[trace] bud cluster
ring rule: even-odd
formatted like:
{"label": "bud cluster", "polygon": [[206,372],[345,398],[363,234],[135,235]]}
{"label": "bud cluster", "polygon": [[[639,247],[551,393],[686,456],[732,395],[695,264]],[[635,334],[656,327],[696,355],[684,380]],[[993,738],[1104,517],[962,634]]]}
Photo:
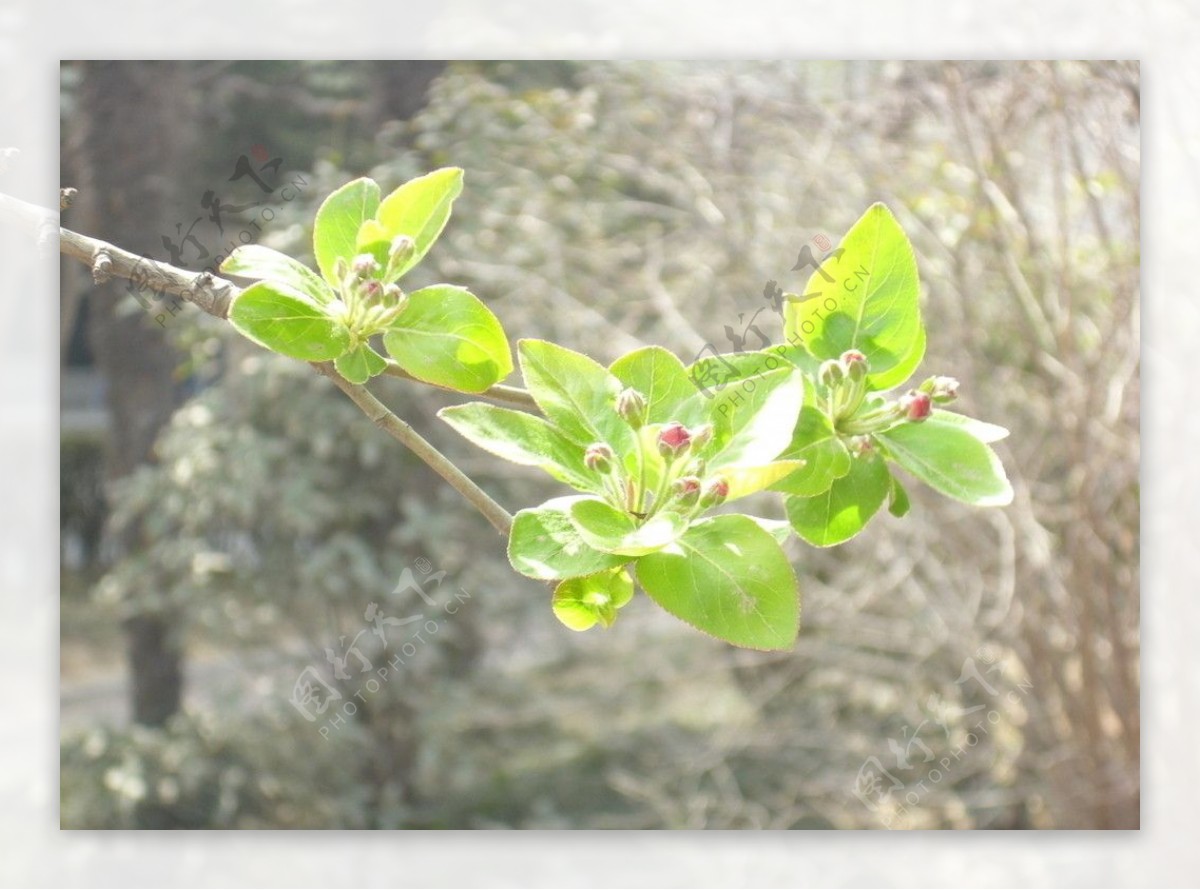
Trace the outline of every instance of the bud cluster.
{"label": "bud cluster", "polygon": [[829,390],[828,397],[831,416],[836,419],[850,416],[859,408],[866,394],[866,380],[869,370],[869,364],[866,357],[861,351],[852,349],[846,351],[836,360],[827,360],[819,367],[817,376],[820,383]]}

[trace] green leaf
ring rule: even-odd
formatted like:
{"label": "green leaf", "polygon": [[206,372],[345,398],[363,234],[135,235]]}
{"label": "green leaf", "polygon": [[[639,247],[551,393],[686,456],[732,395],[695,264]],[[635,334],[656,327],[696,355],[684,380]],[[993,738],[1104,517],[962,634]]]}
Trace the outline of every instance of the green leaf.
{"label": "green leaf", "polygon": [[472,403],[442,409],[438,415],[463,436],[486,451],[517,464],[540,467],[556,479],[584,491],[599,492],[602,488],[599,478],[584,465],[584,448],[568,439],[556,428],[543,418],[520,411],[479,403]]}
{"label": "green leaf", "polygon": [[788,521],[784,520],[776,520],[753,516],[746,516],[761,528],[769,533],[782,548],[792,536],[792,529]]}
{"label": "green leaf", "polygon": [[931,418],[939,422],[961,426],[977,438],[988,444],[1002,440],[1008,436],[1009,432],[1006,428],[956,413],[935,408]]}
{"label": "green leaf", "polygon": [[397,272],[400,276],[420,262],[440,235],[450,215],[453,202],[462,192],[464,172],[459,168],[443,168],[406,182],[388,195],[379,206],[376,216],[389,241],[403,234],[413,238],[416,248],[412,256]]}
{"label": "green leaf", "polygon": [[386,360],[372,349],[368,344],[364,343],[356,349],[338,357],[335,362],[335,366],[339,374],[352,383],[363,384],[373,377],[383,372],[387,365]]}
{"label": "green leaf", "polygon": [[318,210],[314,225],[314,252],[318,266],[325,280],[336,288],[339,284],[333,270],[336,260],[341,257],[349,261],[357,254],[357,234],[363,222],[374,216],[379,206],[380,191],[377,183],[367,178],[359,178],[348,183],[329,195]]}
{"label": "green leaf", "polygon": [[789,445],[804,399],[802,375],[788,365],[727,388],[710,400],[713,420],[717,430],[717,446],[710,457],[710,469],[716,469],[726,465],[760,465],[770,463]]}
{"label": "green leaf", "polygon": [[727,513],[694,523],[681,538],[664,550],[641,557],[636,564],[637,579],[648,595],[665,610],[702,631],[738,646],[767,650],[788,649],[794,642],[798,632],[800,608],[795,576],[784,552],[773,535],[747,516]]}
{"label": "green leaf", "polygon": [[890,476],[885,461],[874,453],[853,459],[850,471],[844,476],[834,481],[827,492],[811,497],[788,497],[785,501],[786,511],[793,528],[802,539],[817,547],[828,547],[845,542],[859,533],[879,509],[891,489]]}
{"label": "green leaf", "polygon": [[517,343],[521,367],[526,386],[546,417],[571,439],[584,446],[600,442],[608,443],[618,455],[628,455],[635,446],[634,432],[617,413],[615,406],[617,397],[623,386],[619,379],[588,357],[545,341],[526,339]]}
{"label": "green leaf", "polygon": [[570,517],[580,535],[589,546],[599,551],[627,556],[640,556],[659,550],[673,542],[687,527],[686,521],[677,513],[666,511],[657,514],[639,525],[631,515],[617,509],[607,502],[596,499],[581,499],[570,507]]}
{"label": "green leaf", "polygon": [[370,253],[383,269],[387,268],[391,244],[385,229],[376,219],[367,219],[361,225],[355,238],[355,250],[356,254]]}
{"label": "green leaf", "polygon": [[889,497],[889,512],[896,517],[902,517],[908,513],[911,505],[906,489],[895,475],[891,475]]}
{"label": "green leaf", "polygon": [[333,301],[335,295],[319,276],[303,264],[275,250],[256,244],[238,246],[222,263],[219,269],[224,273],[241,277],[281,282],[304,294],[319,305],[325,305]]}
{"label": "green leaf", "polygon": [[495,316],[480,300],[463,288],[447,285],[436,285],[409,293],[407,306],[384,334],[384,345],[389,353],[403,369],[420,380],[466,392],[482,392],[508,375],[513,369],[509,345],[502,327]]}
{"label": "green leaf", "polygon": [[647,400],[647,423],[662,423],[677,420],[686,424],[686,420],[676,416],[679,405],[694,395],[696,391],[682,363],[674,354],[659,346],[651,346],[636,350],[621,357],[610,366],[609,371],[626,387],[631,387],[639,391]]}
{"label": "green leaf", "polygon": [[914,476],[947,496],[974,506],[1003,506],[1012,502],[1013,492],[1000,460],[988,445],[973,434],[970,427],[955,421],[948,422],[935,414],[921,423],[906,423],[878,435],[891,459]]}
{"label": "green leaf", "polygon": [[350,343],[350,331],[304,294],[280,282],[257,282],[239,293],[229,308],[229,321],[238,331],[266,348],[287,356],[307,361],[325,361],[336,359],[348,350]]}
{"label": "green leaf", "polygon": [[627,571],[622,568],[592,575],[564,580],[557,585],[552,598],[552,608],[557,618],[569,629],[577,631],[586,630],[598,623],[609,628],[615,620],[618,611],[633,598],[633,583]]}
{"label": "green leaf", "polygon": [[834,481],[849,472],[851,467],[851,455],[837,434],[828,416],[818,405],[815,385],[805,377],[805,403],[800,412],[790,445],[781,455],[781,459],[805,461],[804,466],[772,486],[772,490],[805,497],[815,496],[829,490]]}
{"label": "green leaf", "polygon": [[789,477],[802,468],[803,462],[799,460],[782,460],[759,466],[746,466],[738,465],[721,467],[717,473],[729,484],[729,492],[726,498],[727,502],[761,491]]}
{"label": "green leaf", "polygon": [[823,359],[838,358],[844,351],[853,348],[864,352],[870,364],[869,386],[874,390],[888,389],[905,381],[919,364],[924,353],[924,332],[919,310],[919,285],[915,258],[908,238],[886,206],[877,202],[849,230],[839,246],[842,254],[834,253],[811,276],[802,295],[785,305],[785,334],[789,342],[801,342],[813,356]]}
{"label": "green leaf", "polygon": [[625,564],[629,558],[600,552],[589,547],[580,536],[569,516],[570,507],[581,499],[578,495],[549,500],[539,507],[519,511],[515,516],[508,544],[508,556],[513,568],[521,574],[540,580],[557,580],[588,575]]}

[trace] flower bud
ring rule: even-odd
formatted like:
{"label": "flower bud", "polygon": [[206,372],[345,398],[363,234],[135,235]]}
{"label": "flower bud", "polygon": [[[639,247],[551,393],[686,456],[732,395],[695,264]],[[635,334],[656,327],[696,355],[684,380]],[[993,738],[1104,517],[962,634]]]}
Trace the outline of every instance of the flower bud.
{"label": "flower bud", "polygon": [[397,264],[405,262],[415,253],[416,247],[415,241],[410,237],[406,235],[400,235],[392,240],[389,250],[389,262]]}
{"label": "flower bud", "polygon": [[729,495],[729,484],[723,477],[715,477],[707,482],[704,487],[699,500],[700,507],[704,509],[721,505]]}
{"label": "flower bud", "polygon": [[831,388],[841,383],[846,378],[846,369],[838,360],[827,360],[820,365],[818,372],[818,378],[823,385]]}
{"label": "flower bud", "polygon": [[626,388],[618,395],[616,409],[619,415],[635,430],[643,426],[646,420],[647,408],[644,396],[634,388]]}
{"label": "flower bud", "polygon": [[361,278],[367,278],[376,274],[379,270],[379,265],[375,258],[371,254],[365,253],[356,256],[351,263],[351,268],[356,275]]}
{"label": "flower bud", "polygon": [[586,450],[584,459],[586,467],[601,474],[608,474],[612,468],[612,462],[615,456],[611,447],[604,443],[596,443],[589,446]]}
{"label": "flower bud", "polygon": [[701,481],[698,476],[690,475],[679,478],[673,485],[673,491],[678,505],[686,508],[694,506],[699,499],[701,490]]}
{"label": "flower bud", "polygon": [[383,293],[383,286],[377,279],[368,279],[360,285],[360,291],[365,301],[366,305],[372,306],[377,305]]}
{"label": "flower bud", "polygon": [[911,390],[899,400],[898,405],[908,420],[914,422],[920,422],[928,418],[932,411],[932,399],[929,393]]}
{"label": "flower bud", "polygon": [[661,428],[658,438],[658,450],[664,459],[671,460],[683,453],[691,444],[691,433],[683,424],[676,422],[671,422]]}
{"label": "flower bud", "polygon": [[706,423],[691,431],[691,446],[694,450],[698,450],[702,448],[712,440],[714,432],[712,423]]}
{"label": "flower bud", "polygon": [[383,305],[389,308],[395,308],[401,305],[406,296],[402,290],[398,285],[392,283],[383,287]]}
{"label": "flower bud", "polygon": [[851,438],[847,443],[850,451],[857,456],[862,456],[873,451],[874,445],[872,438],[868,435],[858,435]]}
{"label": "flower bud", "polygon": [[952,401],[957,397],[959,382],[956,378],[941,376],[927,378],[919,387],[919,391],[928,393],[936,404],[944,404]]}
{"label": "flower bud", "polygon": [[869,364],[864,354],[857,350],[848,350],[841,355],[840,360],[850,380],[857,382],[865,378],[869,369]]}

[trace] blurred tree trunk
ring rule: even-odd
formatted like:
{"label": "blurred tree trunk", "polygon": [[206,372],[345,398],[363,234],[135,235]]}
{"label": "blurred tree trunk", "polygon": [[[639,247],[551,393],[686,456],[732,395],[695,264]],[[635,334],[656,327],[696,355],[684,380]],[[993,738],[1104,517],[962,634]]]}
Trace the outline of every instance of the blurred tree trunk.
{"label": "blurred tree trunk", "polygon": [[[80,192],[74,213],[82,230],[99,232],[120,246],[152,257],[163,254],[162,235],[169,233],[182,204],[175,197],[180,187],[175,173],[186,170],[187,72],[183,65],[147,62],[83,62],[79,96],[80,150],[77,167]],[[96,288],[91,295],[90,341],[105,385],[111,426],[107,445],[105,475],[109,484],[130,474],[139,464],[151,460],[155,438],[178,402],[174,373],[179,361],[154,313],[124,299],[126,282],[116,281]],[[174,612],[169,605],[137,603],[125,623],[134,721],[159,726],[179,709],[182,691],[182,660]],[[135,546],[141,530],[109,543],[119,552]]]}
{"label": "blurred tree trunk", "polygon": [[446,63],[442,61],[415,60],[371,62],[370,80],[374,88],[374,118],[380,123],[391,120],[409,120],[426,104],[429,87],[434,79],[444,71]]}

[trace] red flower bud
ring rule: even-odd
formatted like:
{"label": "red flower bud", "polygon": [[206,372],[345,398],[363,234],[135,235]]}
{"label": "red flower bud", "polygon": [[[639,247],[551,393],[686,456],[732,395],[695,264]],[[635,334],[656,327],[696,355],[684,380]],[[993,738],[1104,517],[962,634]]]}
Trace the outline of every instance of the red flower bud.
{"label": "red flower bud", "polygon": [[674,493],[679,506],[691,508],[699,499],[701,487],[701,480],[695,476],[684,476],[677,480],[673,486]]}
{"label": "red flower bud", "polygon": [[661,428],[658,438],[658,448],[661,455],[666,459],[672,459],[680,454],[690,446],[692,436],[690,432],[683,424],[676,422],[671,422]]}
{"label": "red flower bud", "polygon": [[932,411],[932,398],[928,393],[917,390],[912,390],[899,400],[899,406],[909,421],[916,422],[922,421],[929,417]]}

